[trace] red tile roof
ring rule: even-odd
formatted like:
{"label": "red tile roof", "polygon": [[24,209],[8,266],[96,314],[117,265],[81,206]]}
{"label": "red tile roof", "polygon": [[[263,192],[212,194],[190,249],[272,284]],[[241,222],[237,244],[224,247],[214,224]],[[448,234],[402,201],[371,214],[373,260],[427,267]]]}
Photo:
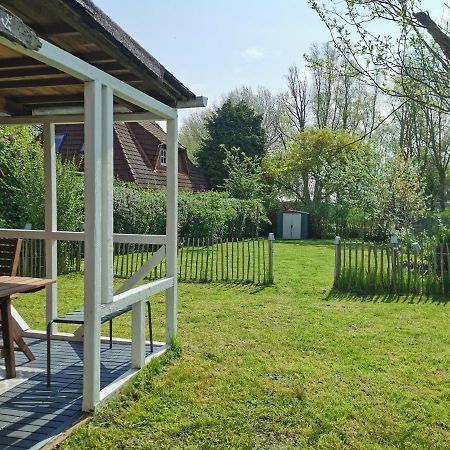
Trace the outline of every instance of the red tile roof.
{"label": "red tile roof", "polygon": [[[162,128],[154,122],[147,121],[129,123],[115,122],[114,127],[114,176],[121,181],[134,182],[143,188],[160,187],[166,186],[166,167],[160,163],[160,154],[161,146],[166,144],[166,134]],[[84,141],[84,129],[82,124],[73,124],[69,125],[56,125],[56,133],[65,135],[60,151],[63,160],[75,160],[80,166],[81,171],[84,163],[81,151]],[[203,191],[207,189],[207,181],[202,171],[189,160],[185,147],[179,144],[178,161],[179,167],[178,178],[180,188],[196,191]]]}

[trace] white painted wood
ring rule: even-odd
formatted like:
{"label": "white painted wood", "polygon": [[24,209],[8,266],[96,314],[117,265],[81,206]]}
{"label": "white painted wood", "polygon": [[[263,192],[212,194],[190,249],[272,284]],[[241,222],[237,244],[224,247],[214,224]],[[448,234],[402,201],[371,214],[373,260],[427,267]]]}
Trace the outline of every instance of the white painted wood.
{"label": "white painted wood", "polygon": [[[80,114],[69,114],[69,115],[27,116],[0,116],[0,125],[15,125],[38,124],[48,123],[61,124],[75,124],[84,123],[84,115]],[[114,122],[131,122],[153,120],[161,120],[158,115],[148,112],[143,112],[139,113],[114,113]]]}
{"label": "white painted wood", "polygon": [[113,181],[114,177],[113,170],[113,159],[114,155],[113,142],[113,93],[111,87],[102,86],[102,134],[101,139],[102,143],[101,154],[102,161],[101,174],[102,179],[101,183],[102,195],[101,208],[102,206],[101,221],[102,219],[101,232],[102,265],[101,278],[102,289],[101,300],[102,303],[110,303],[113,299]]}
{"label": "white painted wood", "polygon": [[[102,403],[117,393],[139,373],[139,369],[130,369],[122,375],[113,382],[100,391],[100,402]],[[164,345],[155,349],[155,352],[145,358],[145,365],[149,364],[151,360],[155,359],[165,353],[170,347],[166,345]]]}
{"label": "white painted wood", "polygon": [[21,46],[5,38],[0,36],[0,44],[17,52],[31,57],[83,81],[91,81],[96,80],[100,83],[110,86],[113,90],[115,96],[120,98],[145,110],[157,114],[161,120],[172,119],[176,117],[176,110],[153,98],[111,75],[106,73],[56,46],[46,41],[41,39],[42,46],[38,51],[28,50]]}
{"label": "white painted wood", "polygon": [[[22,335],[24,337],[46,340],[46,331],[40,330],[29,329],[24,331]],[[72,333],[56,332],[52,338],[54,340],[70,341],[78,342],[81,340]],[[131,339],[117,337],[113,339],[113,344],[124,345],[128,346],[132,343]],[[109,344],[110,341],[109,336],[101,336],[101,342]],[[162,342],[153,340],[154,346],[159,347],[166,345],[165,342]],[[146,341],[146,344],[149,345],[151,341]]]}
{"label": "white painted wood", "polygon": [[[31,112],[32,116],[45,116],[78,115],[84,122],[84,106],[53,106],[51,107],[40,107],[32,108]],[[114,105],[114,113],[131,113],[130,109],[122,105]]]}
{"label": "white painted wood", "polygon": [[[35,239],[43,240],[50,239],[65,241],[85,241],[85,232],[74,232],[62,231],[48,232],[44,230],[7,229],[0,229],[0,238],[12,238]],[[115,233],[113,237],[114,242],[123,243],[149,244],[160,245],[165,245],[167,240],[166,235],[148,235],[126,234],[121,234]]]}
{"label": "white painted wood", "polygon": [[177,238],[178,216],[178,119],[167,120],[167,143],[166,147],[167,163],[167,181],[166,204],[166,233],[167,237],[166,252],[166,273],[168,277],[173,277],[173,286],[166,291],[166,343],[170,344],[177,332]]}
{"label": "white painted wood", "polygon": [[149,235],[127,234],[114,234],[114,242],[123,243],[147,244],[164,245],[167,243],[167,235]]}
{"label": "white painted wood", "polygon": [[152,258],[147,261],[115,292],[116,295],[127,291],[132,288],[140,281],[146,276],[156,267],[161,263],[165,256],[165,247],[163,246],[155,252]]}
{"label": "white painted wood", "polygon": [[14,307],[15,306],[11,305],[11,315],[13,319],[15,325],[18,330],[22,332],[27,330],[31,328],[28,324]]}
{"label": "white painted wood", "polygon": [[[44,168],[45,198],[45,232],[52,232],[57,231],[57,201],[56,178],[56,162],[55,139],[55,126],[51,123],[46,123],[43,127]],[[48,238],[45,242],[45,252],[46,278],[57,279],[57,240]],[[57,285],[53,284],[46,287],[46,323],[48,323],[57,317]],[[57,324],[52,324],[51,333],[55,332],[57,328]]]}
{"label": "white painted wood", "polygon": [[138,302],[146,301],[150,297],[156,294],[172,287],[174,283],[174,278],[170,277],[165,277],[134,288],[119,294],[113,296],[114,300],[112,303],[101,305],[101,314],[104,315],[125,308]]}
{"label": "white painted wood", "polygon": [[49,239],[68,241],[84,241],[84,232],[73,232],[57,231],[53,232],[42,230],[11,229],[0,229],[0,238],[17,238],[28,239],[51,240]]}
{"label": "white painted wood", "polygon": [[145,308],[146,302],[141,302],[133,304],[132,309],[132,359],[131,363],[133,368],[139,369],[143,367],[145,363]]}
{"label": "white painted wood", "polygon": [[83,396],[82,407],[83,411],[92,411],[100,399],[100,338],[101,334],[100,323],[101,281],[101,242],[101,209],[102,156],[101,147],[102,105],[101,84],[96,81],[85,83],[85,235],[84,301],[84,347],[83,370]]}

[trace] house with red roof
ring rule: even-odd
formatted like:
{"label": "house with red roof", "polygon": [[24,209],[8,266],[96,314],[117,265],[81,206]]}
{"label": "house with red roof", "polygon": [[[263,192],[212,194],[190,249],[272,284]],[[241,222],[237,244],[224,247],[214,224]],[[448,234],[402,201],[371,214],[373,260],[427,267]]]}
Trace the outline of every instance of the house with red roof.
{"label": "house with red roof", "polygon": [[[115,122],[113,129],[114,157],[114,176],[119,180],[125,182],[133,182],[143,188],[161,188],[166,186],[166,132],[155,122],[147,121],[139,122]],[[80,165],[80,172],[84,172],[84,124],[62,124],[55,127],[56,152],[60,154],[63,161],[74,160]],[[190,160],[187,154],[187,149],[179,142],[178,147],[178,182],[180,188],[197,192],[207,190],[208,184],[203,171]]]}

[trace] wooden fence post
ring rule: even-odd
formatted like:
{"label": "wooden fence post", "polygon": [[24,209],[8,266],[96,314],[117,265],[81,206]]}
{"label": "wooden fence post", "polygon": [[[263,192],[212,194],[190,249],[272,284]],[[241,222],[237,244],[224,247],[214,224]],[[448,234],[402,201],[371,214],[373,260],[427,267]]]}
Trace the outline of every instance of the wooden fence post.
{"label": "wooden fence post", "polygon": [[337,287],[339,283],[339,281],[341,270],[341,239],[338,235],[335,238],[335,263],[334,282],[334,286]]}
{"label": "wooden fence post", "polygon": [[398,239],[397,235],[393,234],[390,240],[390,241],[392,248],[392,287],[394,294],[395,292],[396,294],[398,285],[397,281],[398,263]]}
{"label": "wooden fence post", "polygon": [[269,233],[268,239],[269,243],[269,283],[273,283],[274,279],[273,268],[273,241],[275,240],[274,235],[274,233]]}

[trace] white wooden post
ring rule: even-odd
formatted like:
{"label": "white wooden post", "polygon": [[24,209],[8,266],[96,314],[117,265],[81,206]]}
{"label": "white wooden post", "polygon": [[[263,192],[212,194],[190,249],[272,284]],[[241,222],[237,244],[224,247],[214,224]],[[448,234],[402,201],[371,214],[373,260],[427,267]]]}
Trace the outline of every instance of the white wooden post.
{"label": "white wooden post", "polygon": [[113,301],[113,92],[111,88],[103,85],[102,90],[102,203],[102,228],[101,238],[102,258],[102,270],[101,274],[102,278],[101,286],[102,286],[101,303],[109,303]]}
{"label": "white wooden post", "polygon": [[178,120],[176,118],[167,121],[167,142],[166,146],[167,166],[166,165],[167,175],[166,212],[167,213],[166,228],[167,241],[166,256],[166,271],[168,277],[174,277],[173,286],[166,291],[166,343],[170,344],[172,340],[176,335],[177,329],[177,238],[178,216]]}
{"label": "white wooden post", "polygon": [[[50,232],[57,231],[57,202],[56,179],[56,163],[55,140],[55,127],[53,123],[47,123],[43,125],[44,168],[45,196],[45,231]],[[45,247],[46,278],[57,279],[57,240],[45,240]],[[53,284],[46,287],[46,323],[48,323],[57,316],[57,285]],[[52,324],[52,335],[56,330],[56,324]]]}
{"label": "white wooden post", "polygon": [[100,319],[101,285],[102,271],[101,249],[102,237],[101,205],[102,199],[101,187],[102,179],[102,149],[101,145],[102,115],[102,94],[101,85],[98,81],[85,82],[84,98],[85,111],[85,239],[84,298],[84,355],[83,378],[83,394],[82,409],[87,412],[93,409],[100,399],[100,340],[101,336]]}
{"label": "white wooden post", "polygon": [[145,363],[145,301],[141,301],[132,305],[132,367],[138,369],[144,367]]}

